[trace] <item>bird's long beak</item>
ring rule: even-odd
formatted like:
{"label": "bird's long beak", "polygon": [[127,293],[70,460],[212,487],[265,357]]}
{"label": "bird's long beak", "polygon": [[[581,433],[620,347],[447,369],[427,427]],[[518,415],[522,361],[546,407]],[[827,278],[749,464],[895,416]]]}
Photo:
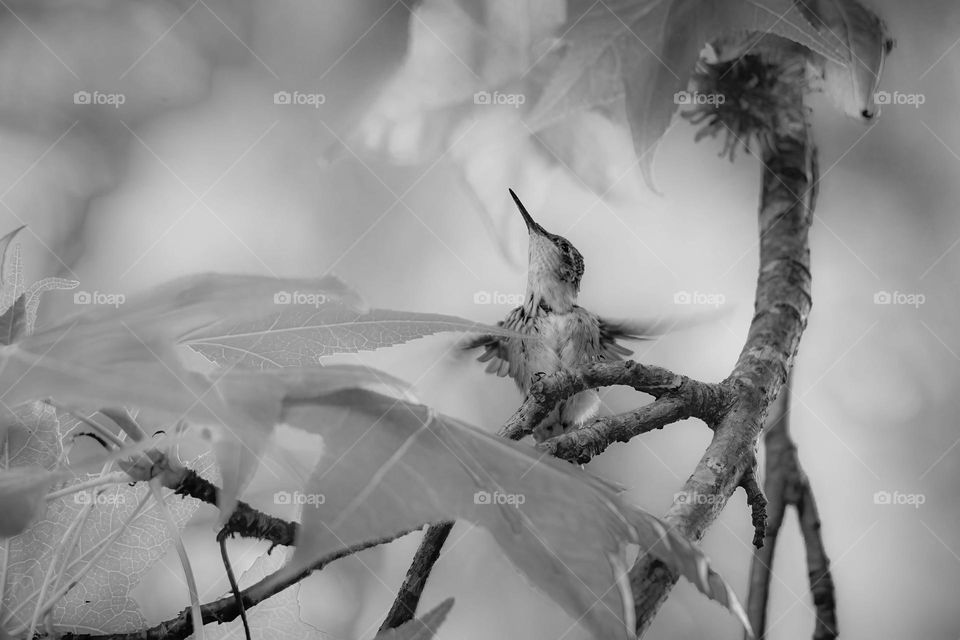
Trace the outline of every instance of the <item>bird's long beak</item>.
{"label": "bird's long beak", "polygon": [[535,222],[513,190],[509,188],[509,192],[512,197],[522,216],[529,232],[544,235],[546,234],[545,229]]}

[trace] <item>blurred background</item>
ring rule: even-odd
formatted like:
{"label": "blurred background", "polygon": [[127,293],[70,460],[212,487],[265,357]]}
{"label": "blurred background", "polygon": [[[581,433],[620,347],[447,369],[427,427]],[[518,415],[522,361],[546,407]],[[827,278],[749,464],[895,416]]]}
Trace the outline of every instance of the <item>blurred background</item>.
{"label": "blurred background", "polygon": [[[543,226],[570,239],[586,258],[581,304],[605,316],[650,318],[706,315],[707,323],[636,346],[638,359],[711,381],[725,378],[740,351],[751,316],[757,264],[756,217],[760,168],[755,158],[719,159],[717,141],[693,142],[694,128],[680,120],[665,137],[655,160],[658,196],[641,182],[627,134],[590,115],[537,137],[522,129],[514,105],[494,105],[465,116],[447,107],[453,81],[438,87],[434,71],[472,65],[470,33],[441,39],[442,23],[413,20],[405,2],[380,0],[8,1],[0,15],[0,218],[4,232],[26,222],[22,240],[28,282],[50,274],[76,279],[84,292],[129,293],[180,274],[211,270],[297,276],[340,275],[377,307],[452,313],[491,323],[505,316],[524,287],[526,232],[507,205],[507,187],[514,187]],[[819,502],[837,593],[840,630],[845,638],[960,638],[960,500],[959,394],[960,140],[960,6],[946,0],[904,3],[872,1],[899,43],[887,63],[882,89],[923,98],[922,104],[889,104],[871,128],[845,118],[822,96],[811,96],[823,178],[812,240],[814,307],[794,376],[793,434]],[[439,638],[586,638],[585,632],[510,567],[485,532],[458,526],[424,596],[425,608],[452,594],[458,600]],[[419,539],[415,535],[337,563],[306,581],[300,595],[303,617],[330,638],[371,638],[391,601]],[[451,355],[454,337],[440,336],[357,358],[413,381],[423,401],[493,432],[522,400],[511,381],[485,375],[481,365]],[[588,470],[627,486],[629,500],[659,515],[702,454],[711,434],[701,423],[689,421],[612,448]],[[782,640],[809,636],[814,625],[801,541],[791,512],[778,545],[767,637]],[[649,638],[740,638],[736,621],[683,583],[660,612]],[[744,599],[751,552],[750,513],[739,493],[704,539],[704,550]],[[171,553],[135,592],[151,623],[173,617],[187,604],[178,561]],[[187,532],[205,601],[228,589],[213,538],[215,512],[201,509]],[[418,55],[437,63],[418,77],[402,70],[411,30],[420,34]],[[626,411],[649,398],[615,388],[604,393],[606,412]],[[75,310],[71,292],[47,295],[40,320]],[[238,541],[230,543],[237,571],[248,568],[265,547]],[[248,493],[253,504],[271,510],[272,479],[259,477]],[[528,4],[557,21],[556,1]],[[273,452],[280,459],[297,455],[290,444]],[[592,163],[598,144],[606,161]]]}

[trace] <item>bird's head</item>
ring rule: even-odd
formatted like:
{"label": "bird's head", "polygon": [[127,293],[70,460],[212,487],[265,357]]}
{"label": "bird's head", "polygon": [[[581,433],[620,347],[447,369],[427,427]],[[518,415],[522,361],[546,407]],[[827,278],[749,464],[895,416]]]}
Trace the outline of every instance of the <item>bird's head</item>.
{"label": "bird's head", "polygon": [[528,294],[533,297],[534,305],[544,305],[553,310],[563,312],[568,311],[576,302],[584,269],[584,261],[582,255],[567,239],[547,231],[533,219],[511,188],[510,193],[523,218],[529,233],[528,272]]}

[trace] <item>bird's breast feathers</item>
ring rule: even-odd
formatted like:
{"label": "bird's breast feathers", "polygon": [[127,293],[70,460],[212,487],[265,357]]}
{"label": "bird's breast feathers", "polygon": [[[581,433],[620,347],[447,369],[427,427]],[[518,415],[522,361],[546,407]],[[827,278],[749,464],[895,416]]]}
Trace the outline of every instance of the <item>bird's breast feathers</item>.
{"label": "bird's breast feathers", "polygon": [[574,307],[569,313],[541,312],[525,317],[523,322],[512,328],[536,338],[532,340],[511,338],[510,359],[521,364],[517,373],[516,381],[525,391],[529,383],[530,375],[540,372],[547,374],[570,368],[575,368],[596,361],[600,353],[600,334],[598,318],[581,307]]}

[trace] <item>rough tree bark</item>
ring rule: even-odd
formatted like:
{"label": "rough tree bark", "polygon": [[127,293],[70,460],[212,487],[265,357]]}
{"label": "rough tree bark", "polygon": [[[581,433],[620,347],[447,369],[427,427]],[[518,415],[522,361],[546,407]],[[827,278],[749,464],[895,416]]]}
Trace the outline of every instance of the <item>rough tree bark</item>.
{"label": "rough tree bark", "polygon": [[[685,500],[674,502],[664,519],[691,539],[699,541],[737,488],[753,478],[758,443],[765,415],[785,384],[793,363],[812,303],[808,240],[817,183],[816,152],[808,128],[798,136],[776,136],[772,147],[765,150],[759,223],[760,243],[760,262],[754,315],[746,343],[730,376],[720,386],[729,391],[732,403],[715,427],[713,439],[683,489]],[[677,578],[663,563],[643,558],[631,570],[630,579],[636,599],[637,634],[641,635],[649,626]],[[797,100],[803,100],[798,88]]]}
{"label": "rough tree bark", "polygon": [[791,384],[788,380],[772,410],[764,438],[765,454],[765,474],[764,489],[768,503],[769,523],[762,548],[756,550],[751,564],[750,587],[747,608],[748,617],[758,640],[765,637],[769,590],[777,538],[782,524],[787,506],[793,505],[797,508],[799,524],[804,541],[811,593],[814,601],[816,622],[813,636],[814,640],[832,640],[838,636],[834,588],[827,555],[820,531],[821,525],[811,485],[801,466],[796,446],[790,436],[789,425]]}

